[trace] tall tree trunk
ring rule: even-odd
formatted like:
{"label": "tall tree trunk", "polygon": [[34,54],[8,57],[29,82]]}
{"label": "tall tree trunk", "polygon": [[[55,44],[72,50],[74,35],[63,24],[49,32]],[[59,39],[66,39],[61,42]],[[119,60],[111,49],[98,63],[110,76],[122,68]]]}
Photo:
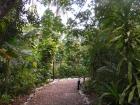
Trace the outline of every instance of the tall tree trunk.
{"label": "tall tree trunk", "polygon": [[55,60],[53,58],[53,68],[52,72],[53,76],[53,81],[55,78],[55,72],[54,74],[55,66]]}

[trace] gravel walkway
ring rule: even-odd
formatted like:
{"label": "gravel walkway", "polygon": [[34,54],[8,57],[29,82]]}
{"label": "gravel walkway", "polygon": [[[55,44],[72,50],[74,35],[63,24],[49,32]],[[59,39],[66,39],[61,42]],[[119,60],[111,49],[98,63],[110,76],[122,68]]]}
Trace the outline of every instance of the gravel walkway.
{"label": "gravel walkway", "polygon": [[30,99],[28,103],[25,104],[28,105],[85,105],[83,99],[79,93],[78,94],[77,87],[77,81],[78,79],[74,78],[76,79],[66,79],[56,80],[52,83],[47,86],[46,86],[39,90],[41,91],[37,91],[31,100]]}

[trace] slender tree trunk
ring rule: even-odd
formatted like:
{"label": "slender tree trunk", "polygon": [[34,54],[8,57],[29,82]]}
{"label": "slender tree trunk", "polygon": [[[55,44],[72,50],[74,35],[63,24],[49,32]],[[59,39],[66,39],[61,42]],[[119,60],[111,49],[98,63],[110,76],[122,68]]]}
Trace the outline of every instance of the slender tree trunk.
{"label": "slender tree trunk", "polygon": [[54,74],[55,67],[55,63],[53,58],[53,68],[52,72],[53,76],[53,81],[55,78],[55,72]]}

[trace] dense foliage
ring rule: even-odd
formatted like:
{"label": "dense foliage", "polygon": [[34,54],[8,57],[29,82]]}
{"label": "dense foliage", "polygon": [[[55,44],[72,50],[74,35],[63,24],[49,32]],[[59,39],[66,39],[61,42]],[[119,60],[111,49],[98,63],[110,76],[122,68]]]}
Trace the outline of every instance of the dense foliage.
{"label": "dense foliage", "polygon": [[[118,105],[140,105],[140,45],[140,40],[140,0],[92,0],[88,1],[88,6],[86,0],[37,0],[41,3],[45,5],[47,8],[42,18],[39,18],[35,6],[32,2],[32,0],[1,0],[0,3],[0,88],[0,102],[7,103],[15,96],[27,92],[34,87],[48,81],[48,79],[53,78],[79,77],[90,77],[90,80],[84,86],[85,91],[90,93],[95,92],[99,96],[97,104]],[[60,15],[63,12],[71,11],[71,13],[75,13],[73,19],[71,16],[68,20],[66,25],[63,24]],[[56,7],[55,13],[51,11],[51,5]],[[30,8],[25,10],[26,4],[32,4]],[[87,4],[87,8],[83,7]],[[78,11],[74,9],[80,9]]]}
{"label": "dense foliage", "polygon": [[[11,101],[11,97],[12,98],[18,95],[23,94],[30,92],[30,90],[36,86],[41,84],[47,82],[50,77],[52,76],[51,63],[55,54],[57,51],[58,41],[58,37],[62,34],[63,30],[63,25],[61,22],[60,18],[55,16],[50,10],[46,10],[42,18],[43,19],[39,19],[36,12],[36,7],[35,9],[32,3],[32,6],[27,10],[26,11],[25,7],[29,2],[30,4],[30,0],[24,1],[19,0],[11,1],[10,2],[11,7],[6,7],[6,3],[10,1],[0,1],[0,5],[5,4],[5,7],[0,6],[0,44],[1,42],[0,49],[0,100],[0,104],[5,104]],[[3,13],[7,8],[7,13]],[[58,26],[53,25],[57,23]],[[26,18],[22,18],[25,17],[26,15]],[[4,8],[5,10],[2,9]]]}
{"label": "dense foliage", "polygon": [[90,56],[90,64],[91,62],[90,70],[92,75],[91,76],[91,81],[89,84],[89,88],[93,88],[92,89],[90,89],[95,91],[100,95],[99,102],[101,105],[103,101],[107,104],[112,105],[125,105],[134,104],[138,105],[140,101],[139,90],[140,89],[139,84],[139,63],[140,65],[139,58],[139,14],[140,4],[138,0],[105,0],[107,1],[100,0],[96,0],[94,3],[94,7],[90,7],[95,9],[93,11],[95,14],[93,18],[93,24],[87,24],[84,30],[88,47],[90,44],[90,50],[89,48]]}
{"label": "dense foliage", "polygon": [[[80,69],[76,67],[80,64],[75,64],[75,68],[73,68],[73,64],[78,62],[76,61],[74,62],[71,60],[67,60],[74,54],[74,50],[70,57],[67,53],[69,52],[65,51],[69,48],[65,48],[68,42],[63,40],[67,32],[66,27],[62,23],[60,16],[58,16],[59,11],[69,9],[71,4],[76,2],[67,0],[68,1],[58,0],[43,0],[37,1],[48,7],[40,19],[37,12],[35,3],[34,5],[32,0],[2,0],[0,3],[0,60],[0,104],[8,104],[11,100],[11,99],[18,95],[22,94],[29,93],[31,89],[48,81],[48,79],[55,78],[60,78],[83,75]],[[53,13],[50,9],[51,5],[57,7],[56,13]],[[26,6],[28,5],[32,5],[27,9]],[[68,62],[73,62],[72,64]],[[77,52],[79,48],[76,50]]]}

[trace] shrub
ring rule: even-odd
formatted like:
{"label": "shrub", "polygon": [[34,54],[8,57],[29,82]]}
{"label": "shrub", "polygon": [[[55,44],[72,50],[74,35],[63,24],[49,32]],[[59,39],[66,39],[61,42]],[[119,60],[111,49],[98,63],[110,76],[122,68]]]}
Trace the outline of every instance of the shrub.
{"label": "shrub", "polygon": [[66,65],[62,65],[59,69],[58,72],[59,70],[59,77],[62,78],[69,77],[76,76],[76,70],[75,70],[70,66]]}
{"label": "shrub", "polygon": [[73,76],[78,77],[83,76],[87,76],[88,72],[86,69],[87,68],[82,67],[84,66],[78,65],[80,66],[76,69],[74,69],[74,67],[70,65],[65,64],[61,65],[61,66],[58,70],[58,74],[60,78],[71,77],[75,77]]}
{"label": "shrub", "polygon": [[11,96],[6,94],[3,94],[0,99],[0,104],[3,104],[4,102],[4,105],[9,103],[11,100]]}
{"label": "shrub", "polygon": [[30,70],[28,69],[23,69],[23,70],[18,72],[12,84],[14,85],[10,88],[12,88],[11,91],[12,89],[11,93],[15,92],[13,93],[17,94],[22,93],[26,93],[32,88],[35,86],[36,78],[35,74]]}
{"label": "shrub", "polygon": [[83,90],[85,93],[89,94],[96,91],[95,90],[96,85],[95,87],[96,83],[95,82],[97,81],[94,81],[90,79],[91,80],[89,80],[84,83]]}
{"label": "shrub", "polygon": [[37,81],[36,79],[36,84],[40,84],[44,82],[47,82],[48,78],[50,78],[51,74],[50,73],[47,69],[43,68],[44,69],[38,69],[35,73],[36,77]]}

